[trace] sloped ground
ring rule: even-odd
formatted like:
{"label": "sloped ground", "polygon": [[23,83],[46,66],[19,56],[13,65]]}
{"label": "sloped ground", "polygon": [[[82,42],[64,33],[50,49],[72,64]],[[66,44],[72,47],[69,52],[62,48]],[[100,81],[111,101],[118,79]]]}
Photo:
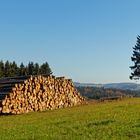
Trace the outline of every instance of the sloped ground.
{"label": "sloped ground", "polygon": [[100,140],[132,140],[140,140],[140,98],[132,98],[130,99],[126,99],[119,101],[96,103],[94,102],[87,105],[83,105],[75,107],[68,108],[50,111],[40,112],[34,112],[20,115],[0,116],[0,140],[23,140],[21,139],[28,140],[95,140],[93,139]]}

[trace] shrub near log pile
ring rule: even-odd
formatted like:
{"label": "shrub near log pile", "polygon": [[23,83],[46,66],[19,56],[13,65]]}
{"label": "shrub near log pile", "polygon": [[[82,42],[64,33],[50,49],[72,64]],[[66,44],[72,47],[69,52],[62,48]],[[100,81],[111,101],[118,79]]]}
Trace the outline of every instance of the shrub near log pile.
{"label": "shrub near log pile", "polygon": [[85,101],[84,99],[74,87],[72,80],[66,79],[63,78],[65,77],[56,78],[53,76],[48,76],[47,78],[42,76],[38,76],[36,77],[30,77],[30,79],[26,80],[25,80],[23,84],[16,84],[14,88],[12,88],[12,90],[10,94],[8,94],[2,102],[0,109],[2,113],[6,113],[17,114],[26,113],[34,111],[38,111],[51,110],[59,108],[69,107],[82,104],[86,102]]}

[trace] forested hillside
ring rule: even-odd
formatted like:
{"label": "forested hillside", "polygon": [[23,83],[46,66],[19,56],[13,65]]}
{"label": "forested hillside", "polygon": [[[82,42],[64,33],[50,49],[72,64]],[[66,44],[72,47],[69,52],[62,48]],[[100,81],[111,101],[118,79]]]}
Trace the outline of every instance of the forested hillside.
{"label": "forested hillside", "polygon": [[106,89],[102,87],[101,88],[99,87],[76,87],[81,94],[83,96],[94,99],[99,99],[104,97],[108,97],[121,96],[129,96],[140,97],[140,91],[133,91],[127,90],[111,89]]}

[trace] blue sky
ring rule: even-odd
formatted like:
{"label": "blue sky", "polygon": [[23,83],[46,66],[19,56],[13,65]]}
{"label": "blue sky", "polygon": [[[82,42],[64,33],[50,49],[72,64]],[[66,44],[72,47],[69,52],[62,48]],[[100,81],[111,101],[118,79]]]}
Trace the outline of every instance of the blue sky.
{"label": "blue sky", "polygon": [[139,16],[140,10],[139,6],[140,2],[139,0],[19,0],[5,0],[0,2],[0,59],[13,61],[14,60],[18,63],[24,62],[25,64],[31,61],[42,63],[47,61],[52,69],[55,76],[66,76],[67,78],[71,78],[75,81],[84,82],[102,83],[115,82],[131,82],[129,79],[130,72],[129,66],[133,64],[130,59],[132,52],[132,48],[136,42],[136,38],[140,33],[140,20]]}

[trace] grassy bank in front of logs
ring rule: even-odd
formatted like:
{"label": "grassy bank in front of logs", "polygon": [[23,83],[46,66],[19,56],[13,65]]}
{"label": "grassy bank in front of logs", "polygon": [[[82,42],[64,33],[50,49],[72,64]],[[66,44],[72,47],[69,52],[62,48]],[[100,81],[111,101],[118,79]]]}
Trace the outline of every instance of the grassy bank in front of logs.
{"label": "grassy bank in front of logs", "polygon": [[68,108],[50,111],[40,112],[35,112],[24,114],[18,115],[0,116],[0,140],[64,140],[95,140],[93,139],[102,140],[106,140],[111,139],[116,140],[120,139],[127,140],[133,139],[134,140],[140,140],[140,98],[132,98],[130,99],[126,99],[119,101],[105,102],[97,103],[91,102],[87,105],[83,105],[75,107]]}

